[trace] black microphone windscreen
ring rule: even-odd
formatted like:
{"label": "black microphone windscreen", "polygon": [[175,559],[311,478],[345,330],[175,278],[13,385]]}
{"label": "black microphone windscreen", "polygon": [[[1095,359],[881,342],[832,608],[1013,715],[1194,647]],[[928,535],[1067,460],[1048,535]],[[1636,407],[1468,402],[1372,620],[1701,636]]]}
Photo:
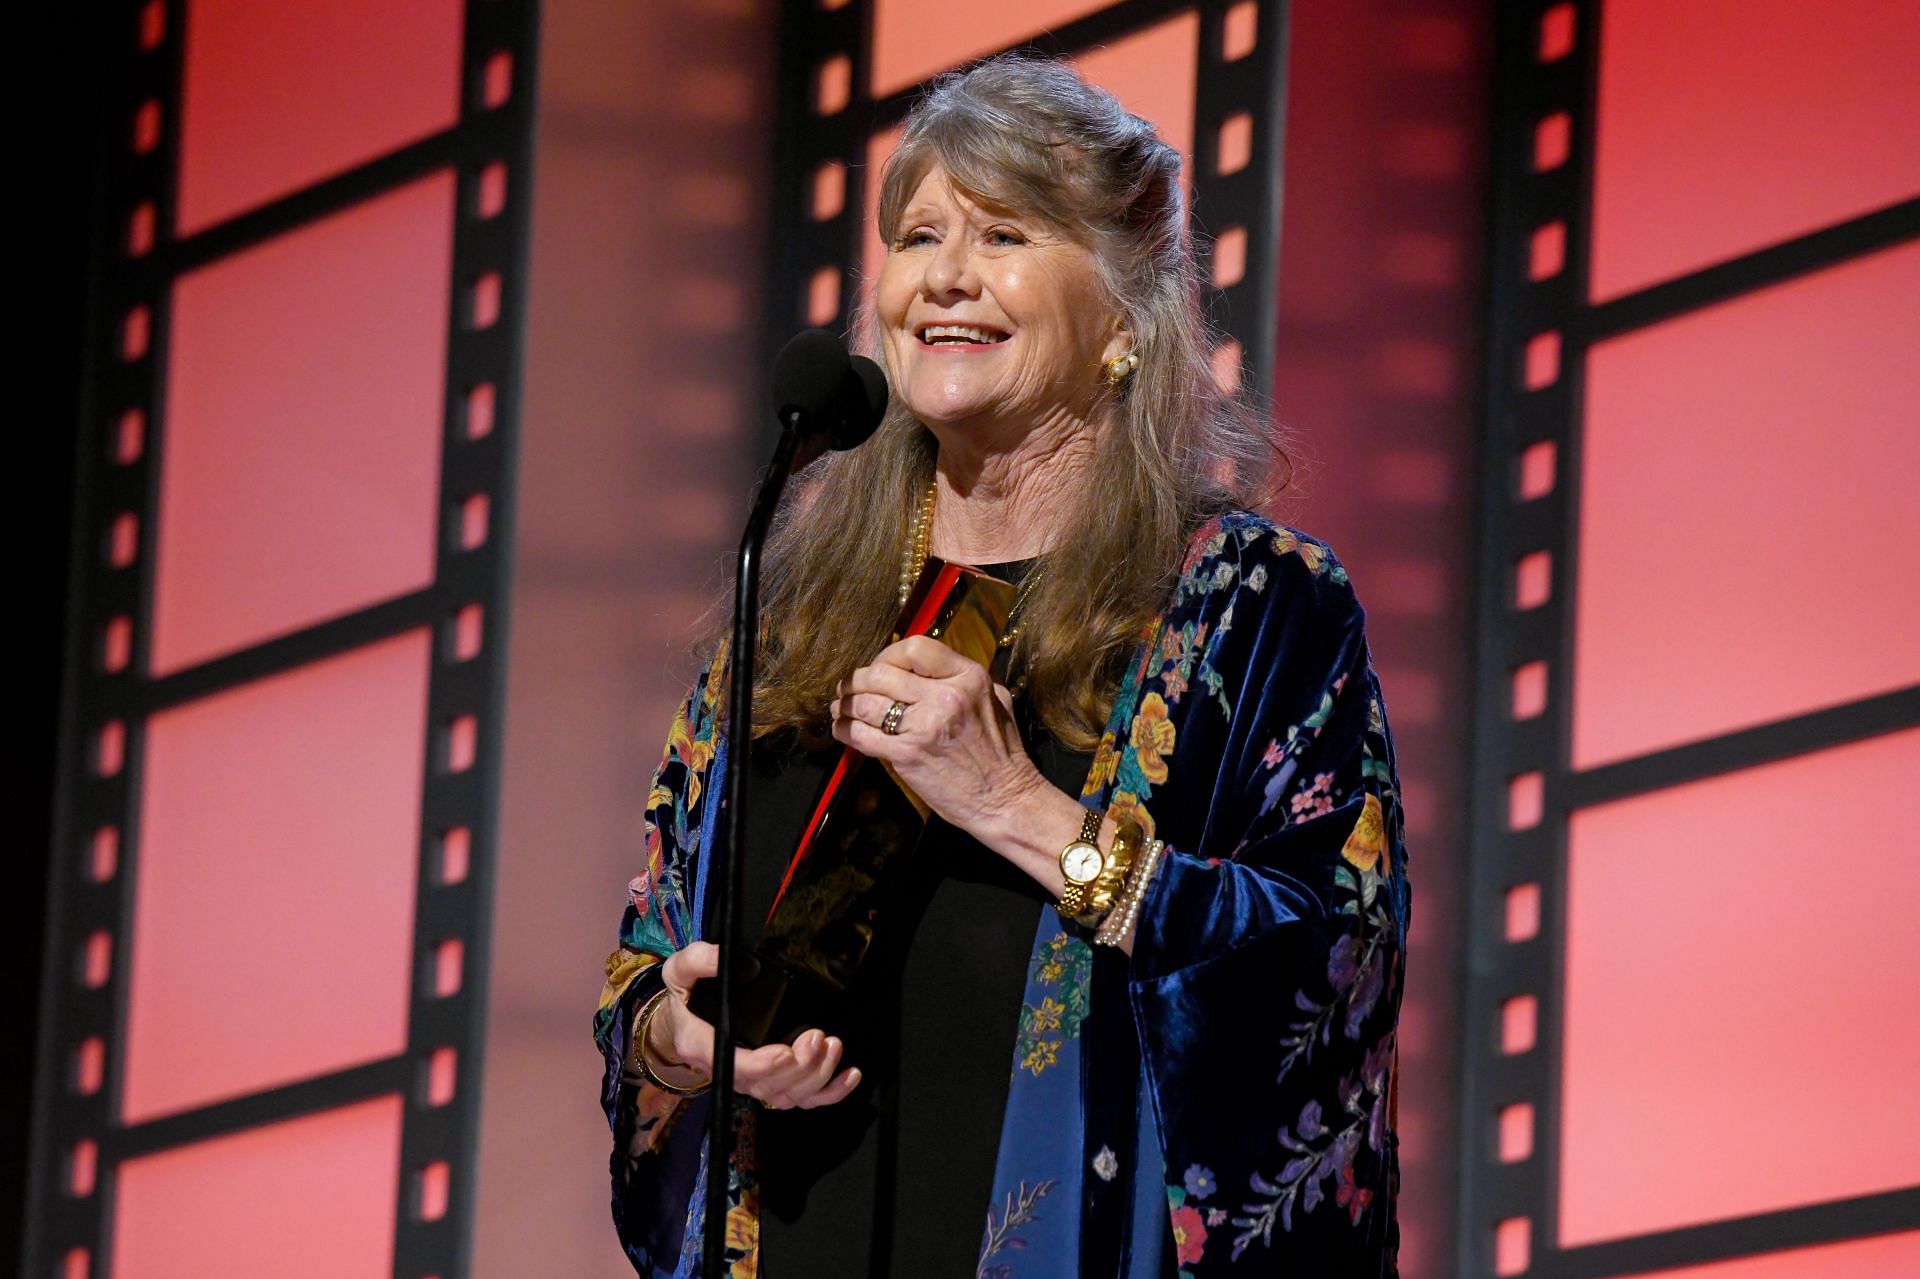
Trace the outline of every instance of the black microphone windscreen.
{"label": "black microphone windscreen", "polygon": [[783,419],[796,410],[810,419],[821,419],[833,411],[844,381],[849,375],[849,356],[842,341],[827,329],[811,328],[799,333],[782,347],[774,362],[772,381],[774,406]]}
{"label": "black microphone windscreen", "polygon": [[889,389],[884,372],[876,362],[865,357],[852,356],[850,374],[857,384],[859,393],[846,413],[835,422],[832,434],[832,447],[838,451],[856,447],[870,437],[883,419],[889,398]]}

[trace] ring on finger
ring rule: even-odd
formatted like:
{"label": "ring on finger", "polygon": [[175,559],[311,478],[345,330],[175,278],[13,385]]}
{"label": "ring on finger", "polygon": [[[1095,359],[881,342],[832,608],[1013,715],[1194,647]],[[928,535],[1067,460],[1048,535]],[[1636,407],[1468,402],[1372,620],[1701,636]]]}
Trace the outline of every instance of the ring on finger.
{"label": "ring on finger", "polygon": [[880,726],[883,733],[887,735],[897,735],[900,731],[901,720],[907,709],[907,704],[901,701],[894,701],[886,713]]}

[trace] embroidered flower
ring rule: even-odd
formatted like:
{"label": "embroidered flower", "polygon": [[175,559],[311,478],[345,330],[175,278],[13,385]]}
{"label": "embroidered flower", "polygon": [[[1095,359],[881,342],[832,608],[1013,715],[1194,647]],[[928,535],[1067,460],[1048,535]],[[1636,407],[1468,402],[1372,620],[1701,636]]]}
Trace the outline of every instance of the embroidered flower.
{"label": "embroidered flower", "polygon": [[1198,1208],[1183,1204],[1171,1210],[1170,1218],[1178,1262],[1183,1265],[1200,1262],[1208,1233],[1202,1214]]}
{"label": "embroidered flower", "polygon": [[1175,665],[1167,668],[1161,676],[1162,689],[1167,700],[1175,702],[1179,701],[1189,689],[1190,685],[1182,667]]}
{"label": "embroidered flower", "polygon": [[1390,852],[1386,846],[1383,809],[1376,795],[1368,793],[1363,808],[1341,850],[1341,855],[1347,862],[1363,872],[1373,872],[1378,866],[1383,873],[1391,873]]}
{"label": "embroidered flower", "polygon": [[1271,768],[1279,766],[1286,758],[1287,753],[1286,747],[1276,739],[1270,741],[1263,754],[1262,759],[1263,766]]}
{"label": "embroidered flower", "polygon": [[[630,902],[640,918],[645,918],[649,912],[651,891],[649,877],[645,872],[632,878],[627,886]],[[657,842],[658,834],[652,823],[647,824],[650,848]]]}
{"label": "embroidered flower", "polygon": [[1195,1163],[1186,1170],[1183,1179],[1188,1196],[1195,1200],[1204,1200],[1218,1187],[1211,1169]]}
{"label": "embroidered flower", "polygon": [[1369,947],[1365,952],[1355,985],[1348,997],[1348,1008],[1345,1020],[1345,1034],[1349,1040],[1358,1040],[1365,1021],[1376,1005],[1384,991],[1386,973],[1377,948]]}
{"label": "embroidered flower", "polygon": [[[757,1203],[746,1202],[749,1196],[757,1201],[757,1194],[749,1190],[748,1195],[740,1197],[739,1201],[731,1203],[726,1216],[725,1233],[725,1247],[729,1260],[750,1256],[758,1245],[759,1228]],[[731,1267],[732,1273],[740,1273],[737,1260]]]}
{"label": "embroidered flower", "polygon": [[1093,1171],[1104,1181],[1112,1181],[1118,1173],[1119,1166],[1117,1158],[1110,1148],[1103,1145],[1092,1161]]}
{"label": "embroidered flower", "polygon": [[1337,994],[1345,994],[1350,990],[1359,973],[1361,943],[1358,937],[1350,933],[1338,937],[1329,953],[1327,972],[1328,981]]}
{"label": "embroidered flower", "polygon": [[1213,533],[1203,545],[1200,555],[1193,563],[1197,564],[1200,560],[1217,556],[1223,552],[1227,541],[1227,536],[1225,531]]}
{"label": "embroidered flower", "polygon": [[1261,592],[1269,579],[1265,565],[1258,565],[1244,577],[1244,583],[1247,588],[1257,593]]}
{"label": "embroidered flower", "polygon": [[1151,813],[1134,793],[1127,791],[1114,791],[1108,807],[1108,815],[1116,821],[1131,820],[1140,823],[1146,838],[1155,838],[1155,826]]}
{"label": "embroidered flower", "polygon": [[1058,1063],[1062,1042],[1079,1037],[1081,1025],[1088,1013],[1092,958],[1090,945],[1063,932],[1056,935],[1037,951],[1031,964],[1037,984],[1052,988],[1052,993],[1042,994],[1037,1003],[1023,1003],[1014,1053],[1018,1067],[1037,1075]]}
{"label": "embroidered flower", "polygon": [[1160,694],[1156,692],[1146,694],[1134,719],[1131,740],[1141,774],[1152,785],[1161,785],[1167,780],[1168,772],[1164,757],[1171,754],[1175,748],[1176,728],[1169,718],[1167,704]]}
{"label": "embroidered flower", "polygon": [[1083,789],[1083,794],[1093,794],[1113,780],[1118,768],[1119,758],[1113,733],[1109,730],[1104,732],[1096,747],[1089,774]]}
{"label": "embroidered flower", "polygon": [[1344,584],[1348,579],[1344,567],[1338,564],[1325,546],[1301,537],[1289,529],[1281,528],[1274,533],[1273,546],[1276,552],[1281,554],[1294,553],[1299,556],[1313,574],[1318,575],[1331,569],[1330,575],[1335,582]]}
{"label": "embroidered flower", "polygon": [[1292,797],[1290,807],[1295,817],[1305,820],[1331,813],[1333,805],[1330,789],[1335,774],[1328,772],[1322,772],[1315,775],[1311,783]]}
{"label": "embroidered flower", "polygon": [[1023,1069],[1027,1069],[1037,1076],[1045,1069],[1058,1064],[1058,1053],[1061,1041],[1049,1039],[1035,1039],[1031,1043],[1021,1065]]}
{"label": "embroidered flower", "polygon": [[1357,1226],[1372,1197],[1372,1191],[1359,1185],[1355,1182],[1352,1158],[1348,1158],[1337,1169],[1335,1198],[1336,1203],[1348,1209],[1352,1224]]}

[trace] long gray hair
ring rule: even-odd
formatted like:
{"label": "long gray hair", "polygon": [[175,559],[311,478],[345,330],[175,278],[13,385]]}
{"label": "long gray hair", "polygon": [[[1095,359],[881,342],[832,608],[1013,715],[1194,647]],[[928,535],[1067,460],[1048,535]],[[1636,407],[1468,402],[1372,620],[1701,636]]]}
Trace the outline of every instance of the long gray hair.
{"label": "long gray hair", "polygon": [[[1030,594],[1012,657],[1040,720],[1055,737],[1075,749],[1093,749],[1111,709],[1121,668],[1171,590],[1192,531],[1221,509],[1259,503],[1283,453],[1270,423],[1214,377],[1178,152],[1104,90],[1086,83],[1062,62],[1003,55],[939,78],[908,117],[901,143],[885,167],[879,203],[880,234],[891,246],[902,210],[930,168],[938,165],[969,200],[1041,219],[1092,251],[1106,299],[1132,337],[1140,366],[1110,398],[1089,476],[1041,563],[1071,563],[1071,571],[1047,571]],[[837,682],[888,642],[895,619],[899,558],[936,464],[937,442],[897,398],[878,432],[861,448],[816,462],[779,520],[769,545],[762,602],[767,628],[755,703],[755,735],[790,727],[817,741]],[[872,315],[863,309],[855,328],[878,355]]]}

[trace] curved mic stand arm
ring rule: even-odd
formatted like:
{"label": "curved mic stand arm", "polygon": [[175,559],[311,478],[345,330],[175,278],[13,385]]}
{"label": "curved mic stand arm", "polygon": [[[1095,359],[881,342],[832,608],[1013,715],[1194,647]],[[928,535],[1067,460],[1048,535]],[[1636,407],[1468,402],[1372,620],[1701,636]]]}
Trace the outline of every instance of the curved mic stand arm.
{"label": "curved mic stand arm", "polygon": [[752,704],[757,652],[759,571],[764,543],[787,480],[805,455],[802,412],[787,408],[780,415],[783,431],[759,483],[738,551],[735,602],[731,639],[727,726],[730,760],[724,781],[722,856],[709,858],[708,917],[703,923],[705,934],[720,945],[718,972],[719,994],[709,1112],[708,1157],[701,1272],[706,1279],[723,1279],[727,1200],[734,1140],[734,972],[732,960],[739,937],[737,886],[744,874]]}

